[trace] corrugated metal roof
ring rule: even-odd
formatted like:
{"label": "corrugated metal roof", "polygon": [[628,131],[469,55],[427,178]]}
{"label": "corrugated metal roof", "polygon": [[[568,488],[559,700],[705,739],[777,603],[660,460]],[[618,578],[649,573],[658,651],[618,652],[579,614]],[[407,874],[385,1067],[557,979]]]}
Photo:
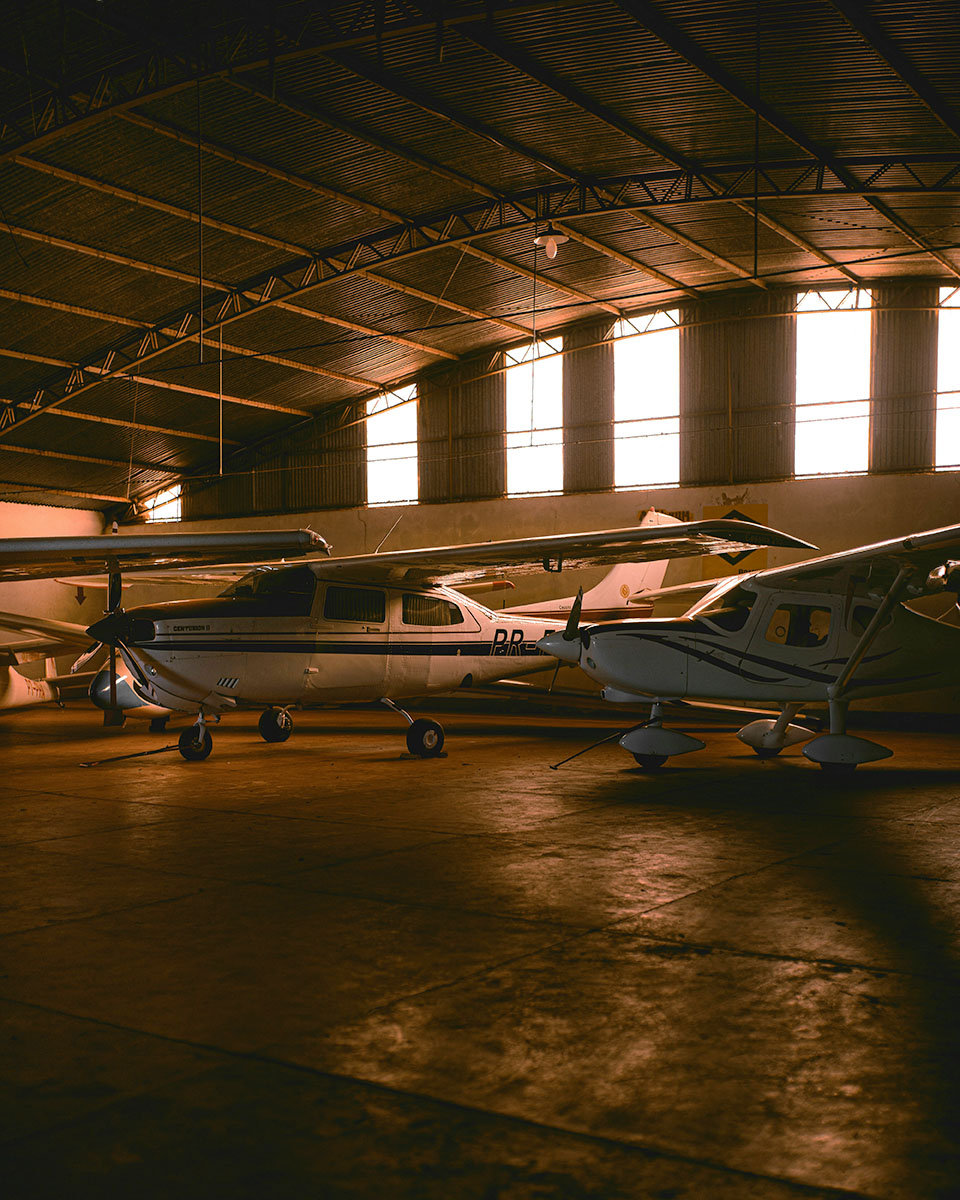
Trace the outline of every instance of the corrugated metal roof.
{"label": "corrugated metal roof", "polygon": [[[178,10],[127,12],[87,0],[68,6],[42,0],[20,11],[12,42],[25,52],[25,71],[0,78],[0,398],[10,414],[0,432],[0,491],[21,486],[33,495],[108,508],[113,496],[150,492],[157,480],[130,459],[202,475],[220,456],[212,437],[219,429],[219,317],[225,317],[223,391],[225,423],[233,454],[327,410],[492,347],[517,342],[534,321],[533,234],[556,212],[592,245],[569,240],[554,261],[536,256],[536,326],[541,330],[637,307],[750,286],[752,267],[774,288],[842,278],[813,248],[871,279],[956,279],[960,164],[960,11],[955,4],[879,0],[848,18],[829,0],[699,0],[531,2],[448,0],[438,27],[429,6],[360,3],[283,0],[253,20],[248,9],[206,5],[181,26]],[[258,505],[320,495],[317,482],[281,484],[262,486]],[[758,144],[760,212],[780,229],[753,220],[753,164]],[[125,469],[55,458],[56,453],[128,463]],[[37,416],[34,403],[99,418]],[[208,340],[202,362],[196,339],[200,308]],[[243,483],[219,488],[238,502],[251,490]],[[337,274],[354,263],[370,273]],[[198,34],[203,68],[195,77]]]}

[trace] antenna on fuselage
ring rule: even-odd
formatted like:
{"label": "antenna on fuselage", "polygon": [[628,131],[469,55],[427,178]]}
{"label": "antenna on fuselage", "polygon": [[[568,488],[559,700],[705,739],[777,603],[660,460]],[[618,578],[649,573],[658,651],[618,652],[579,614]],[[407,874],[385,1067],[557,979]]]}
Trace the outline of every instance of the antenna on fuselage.
{"label": "antenna on fuselage", "polygon": [[399,524],[405,514],[401,513],[393,524],[375,548],[374,554],[379,553],[382,547]]}

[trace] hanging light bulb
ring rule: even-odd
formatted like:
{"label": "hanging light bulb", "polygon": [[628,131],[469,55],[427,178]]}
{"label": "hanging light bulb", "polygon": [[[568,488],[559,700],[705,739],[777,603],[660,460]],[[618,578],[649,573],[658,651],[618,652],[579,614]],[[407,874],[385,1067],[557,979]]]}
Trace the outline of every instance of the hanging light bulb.
{"label": "hanging light bulb", "polygon": [[548,223],[547,228],[534,239],[535,246],[544,248],[547,256],[551,260],[556,258],[558,245],[564,243],[569,240],[568,236],[561,232],[554,230],[552,224]]}

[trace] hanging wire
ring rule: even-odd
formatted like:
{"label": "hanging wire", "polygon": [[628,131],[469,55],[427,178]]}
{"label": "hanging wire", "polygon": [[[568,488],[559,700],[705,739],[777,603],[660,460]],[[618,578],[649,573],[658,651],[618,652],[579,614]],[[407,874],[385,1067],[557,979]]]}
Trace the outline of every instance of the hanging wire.
{"label": "hanging wire", "polygon": [[529,447],[533,447],[533,437],[535,417],[535,376],[537,356],[537,293],[538,271],[538,248],[536,241],[538,234],[538,228],[536,222],[534,228],[532,298],[532,338],[530,372],[530,400]]}
{"label": "hanging wire", "polygon": [[134,379],[134,390],[133,403],[132,424],[130,434],[130,441],[126,497],[130,500],[132,477],[132,468],[134,449],[134,442],[136,431],[137,407],[138,401],[139,381]]}
{"label": "hanging wire", "polygon": [[204,360],[203,322],[204,302],[203,232],[203,200],[202,155],[201,98],[201,87],[199,57],[198,55],[198,73],[196,89],[197,111],[197,170],[198,174],[197,189],[198,219],[198,266],[199,300],[198,312],[199,320],[199,335],[198,340],[200,365]]}

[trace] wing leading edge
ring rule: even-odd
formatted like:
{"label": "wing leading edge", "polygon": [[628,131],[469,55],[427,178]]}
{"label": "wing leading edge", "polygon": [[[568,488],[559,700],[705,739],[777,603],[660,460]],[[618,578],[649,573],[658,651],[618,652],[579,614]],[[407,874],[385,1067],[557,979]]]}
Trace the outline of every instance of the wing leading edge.
{"label": "wing leading edge", "polygon": [[146,571],[158,568],[194,567],[218,564],[245,563],[329,552],[329,545],[321,536],[310,530],[299,529],[282,531],[258,530],[230,533],[176,534],[108,534],[96,536],[0,539],[0,582],[11,582],[93,572]]}

